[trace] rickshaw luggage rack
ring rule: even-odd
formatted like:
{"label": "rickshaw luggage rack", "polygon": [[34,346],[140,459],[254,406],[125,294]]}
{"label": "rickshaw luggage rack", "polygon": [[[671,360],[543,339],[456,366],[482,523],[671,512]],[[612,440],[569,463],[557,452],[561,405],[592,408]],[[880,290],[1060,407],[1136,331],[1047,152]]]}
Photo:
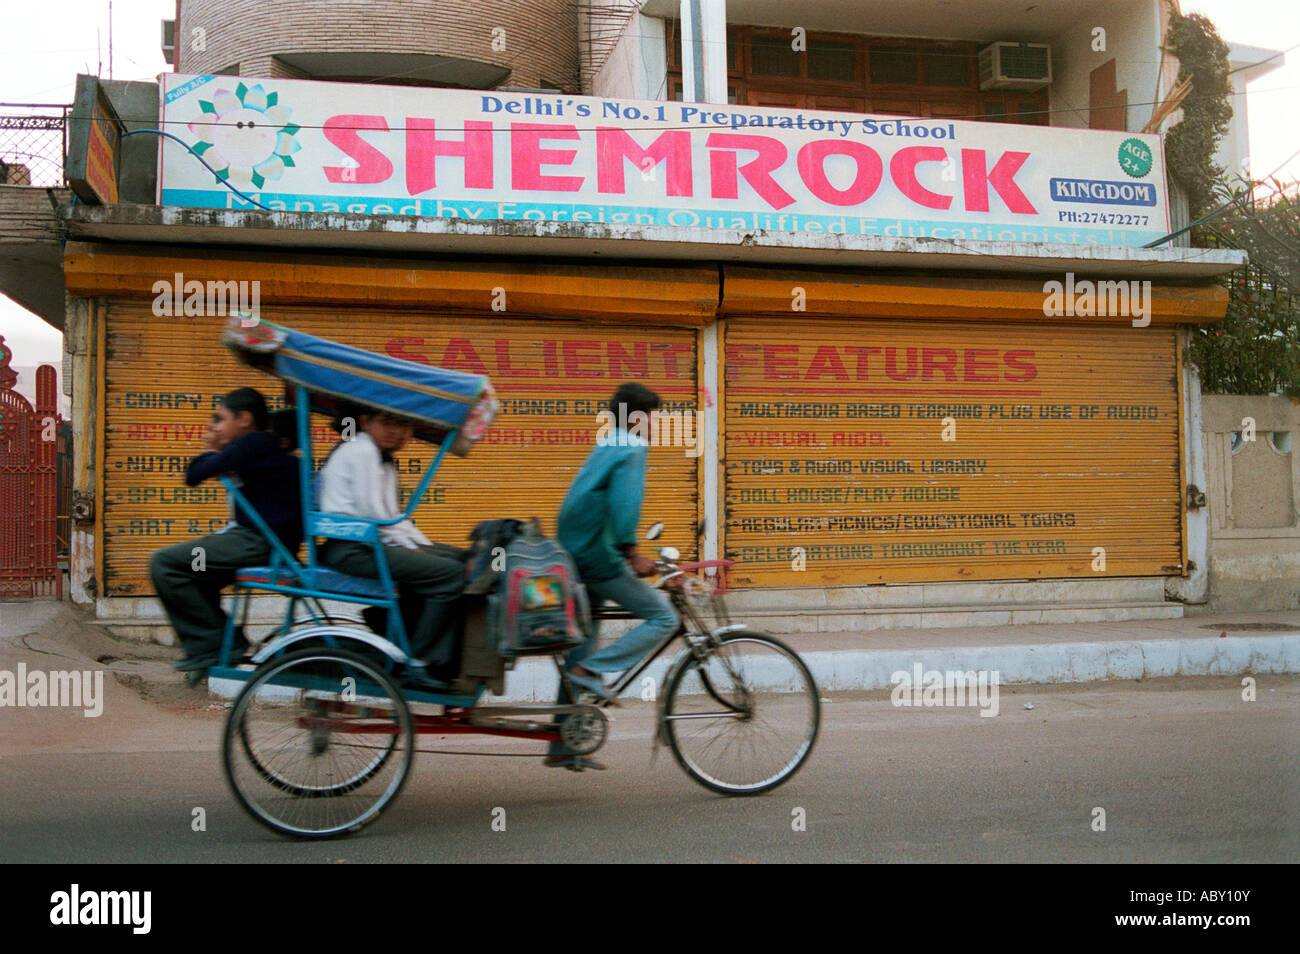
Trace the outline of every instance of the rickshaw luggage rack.
{"label": "rickshaw luggage rack", "polygon": [[[242,362],[284,380],[293,400],[306,559],[299,562],[227,477],[220,479],[272,548],[268,566],[240,568],[217,665],[207,670],[207,677],[240,685],[223,731],[222,763],[232,793],[253,818],[280,834],[322,839],[352,833],[377,818],[401,791],[413,760],[415,735],[490,735],[564,744],[577,758],[595,752],[607,738],[606,701],[574,691],[555,652],[549,651],[574,704],[479,706],[484,692],[504,693],[505,671],[514,665],[492,644],[481,597],[466,617],[460,676],[446,691],[410,683],[420,664],[413,658],[379,529],[412,517],[448,451],[463,457],[491,423],[498,405],[488,377],[422,365],[321,339],[273,323],[232,315],[222,338]],[[816,685],[800,657],[780,641],[729,622],[722,599],[730,559],[679,565],[677,551],[668,546],[660,552],[660,580],[682,616],[682,624],[610,687],[616,697],[679,637],[687,644],[672,661],[658,697],[656,742],[668,743],[679,765],[699,784],[725,795],[757,795],[787,781],[807,760],[819,732],[820,702]],[[344,406],[387,412],[415,421],[415,437],[439,446],[400,517],[385,521],[323,513],[315,508],[310,413],[334,414]],[[246,623],[254,592],[275,593],[289,598],[283,622],[246,665],[232,658],[237,619]],[[365,543],[374,549],[379,579],[351,576],[318,563],[317,538]],[[325,600],[387,609],[385,635],[324,607]],[[618,611],[596,612],[596,618],[631,618]],[[412,706],[441,708],[440,712],[412,712]]]}

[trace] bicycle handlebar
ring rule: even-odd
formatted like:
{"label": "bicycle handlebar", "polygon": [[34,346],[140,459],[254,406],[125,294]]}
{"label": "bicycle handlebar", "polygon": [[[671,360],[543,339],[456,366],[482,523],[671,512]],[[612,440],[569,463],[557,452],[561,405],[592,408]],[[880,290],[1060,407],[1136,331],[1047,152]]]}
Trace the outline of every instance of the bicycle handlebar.
{"label": "bicycle handlebar", "polygon": [[718,568],[719,585],[716,592],[721,593],[726,592],[726,572],[736,561],[729,559],[708,560],[689,563],[671,563],[660,559],[655,561],[655,568],[662,574],[660,580],[653,585],[657,588],[663,588],[667,582],[685,573],[692,572],[702,569]]}

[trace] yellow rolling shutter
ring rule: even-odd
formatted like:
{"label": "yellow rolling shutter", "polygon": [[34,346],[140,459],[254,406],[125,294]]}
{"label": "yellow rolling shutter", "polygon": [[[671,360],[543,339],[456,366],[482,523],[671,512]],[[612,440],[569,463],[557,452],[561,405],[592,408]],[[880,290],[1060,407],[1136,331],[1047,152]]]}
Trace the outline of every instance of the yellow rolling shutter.
{"label": "yellow rolling shutter", "polygon": [[[596,440],[599,424],[596,415],[620,382],[637,379],[660,393],[668,410],[695,410],[697,390],[696,332],[689,327],[616,325],[516,317],[492,318],[405,311],[349,310],[262,305],[263,318],[375,352],[490,375],[504,407],[494,427],[467,459],[447,456],[416,521],[430,538],[461,546],[477,521],[500,516],[541,517],[546,533],[554,533],[554,517],[567,488]],[[211,532],[225,522],[224,492],[216,483],[186,489],[183,474],[189,459],[201,450],[205,424],[219,395],[239,386],[255,386],[279,407],[280,382],[239,365],[218,341],[223,318],[154,318],[148,300],[112,300],[107,310],[104,504],[103,508],[105,594],[148,594],[148,556],[157,548]],[[665,540],[690,553],[698,499],[696,460],[689,448],[658,446],[651,449],[641,531],[657,519],[669,523]],[[415,441],[399,455],[404,489],[412,489],[433,450]],[[320,462],[336,438],[322,418],[313,418],[316,461]]]}
{"label": "yellow rolling shutter", "polygon": [[732,317],[725,320],[725,396],[726,552],[739,560],[738,584],[781,586],[1169,574],[1182,572],[1178,365],[1174,329],[869,319]]}
{"label": "yellow rolling shutter", "polygon": [[428,309],[433,302],[442,314],[472,314],[509,307],[501,316],[535,314],[590,321],[701,327],[713,319],[718,307],[718,271],[715,266],[581,265],[499,259],[486,262],[347,257],[225,249],[215,252],[189,247],[100,245],[70,241],[65,248],[64,270],[67,293],[83,297],[155,298],[160,288],[168,289],[159,306],[193,283],[243,283],[246,290],[257,284],[261,304],[269,303],[367,309]]}

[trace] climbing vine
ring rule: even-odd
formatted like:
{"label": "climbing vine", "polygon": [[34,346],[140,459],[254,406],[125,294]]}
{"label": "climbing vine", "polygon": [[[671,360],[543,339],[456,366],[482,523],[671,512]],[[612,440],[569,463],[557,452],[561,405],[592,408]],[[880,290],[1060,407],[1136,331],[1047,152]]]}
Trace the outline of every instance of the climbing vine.
{"label": "climbing vine", "polygon": [[1167,133],[1165,144],[1169,173],[1187,194],[1192,219],[1199,218],[1214,206],[1216,184],[1224,178],[1226,172],[1213,161],[1219,139],[1227,132],[1233,114],[1229,73],[1228,48],[1211,21],[1199,14],[1184,15],[1171,9],[1171,18],[1166,36],[1166,50],[1176,56],[1180,63],[1179,81],[1190,77],[1193,89],[1182,103],[1183,119]]}
{"label": "climbing vine", "polygon": [[[1300,399],[1300,194],[1274,181],[1266,191],[1257,183],[1257,194],[1244,198],[1226,214],[1200,227],[1196,244],[1244,249],[1250,254],[1250,265],[1225,277],[1230,296],[1224,321],[1195,330],[1188,355],[1201,374],[1203,388],[1210,393],[1251,394],[1281,394]],[[1230,198],[1223,189],[1219,196]]]}
{"label": "climbing vine", "polygon": [[1232,115],[1229,50],[1211,21],[1198,14],[1184,15],[1172,8],[1164,48],[1180,60],[1179,82],[1190,77],[1193,89],[1181,104],[1183,118],[1164,138],[1169,176],[1186,193],[1191,220],[1232,206],[1191,231],[1192,246],[1245,249],[1252,264],[1224,278],[1230,296],[1224,321],[1195,330],[1186,356],[1196,367],[1208,393],[1300,395],[1300,224],[1300,205],[1294,193],[1275,181],[1270,189],[1248,179],[1249,170],[1225,170],[1213,160],[1220,139],[1227,133]]}

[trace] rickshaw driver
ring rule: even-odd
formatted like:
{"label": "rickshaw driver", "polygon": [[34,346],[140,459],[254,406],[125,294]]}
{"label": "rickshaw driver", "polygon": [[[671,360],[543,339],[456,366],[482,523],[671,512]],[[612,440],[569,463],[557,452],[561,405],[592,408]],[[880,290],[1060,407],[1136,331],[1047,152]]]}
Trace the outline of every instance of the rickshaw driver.
{"label": "rickshaw driver", "polygon": [[[569,681],[609,700],[614,697],[601,680],[600,673],[622,671],[632,666],[679,625],[680,617],[666,595],[639,578],[654,574],[655,561],[638,553],[636,533],[642,504],[649,442],[634,432],[621,428],[602,438],[589,455],[570,488],[557,518],[557,538],[572,557],[594,607],[608,599],[643,622],[612,644],[596,652],[596,634],[565,657]],[[626,422],[639,410],[647,421],[660,406],[659,395],[638,382],[626,382],[617,389],[607,405],[617,421]],[[552,742],[544,764],[576,771],[606,768],[594,759],[573,755],[561,742]],[[569,703],[565,685],[561,683],[558,705]]]}
{"label": "rickshaw driver", "polygon": [[[417,681],[442,689],[457,674],[448,670],[455,660],[453,607],[466,583],[466,567],[458,549],[429,541],[410,519],[378,528],[392,580],[397,584],[404,609],[414,600],[419,608],[417,622],[408,635],[417,671],[427,666],[431,673],[417,675]],[[381,520],[395,519],[403,513],[398,501],[398,476],[393,454],[407,445],[413,434],[413,422],[395,415],[356,410],[359,433],[334,447],[320,472],[320,508],[322,512]],[[380,577],[372,545],[331,539],[321,548],[322,561],[338,570],[359,577],[376,578]]]}

